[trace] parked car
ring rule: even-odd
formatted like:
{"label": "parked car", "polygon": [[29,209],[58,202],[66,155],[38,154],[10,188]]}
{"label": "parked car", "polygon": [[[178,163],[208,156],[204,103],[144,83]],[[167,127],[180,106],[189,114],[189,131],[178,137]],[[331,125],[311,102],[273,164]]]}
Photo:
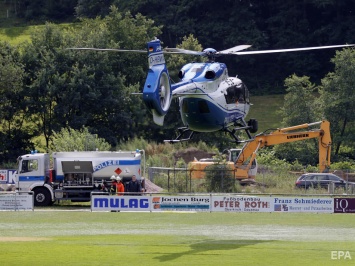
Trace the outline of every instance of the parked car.
{"label": "parked car", "polygon": [[334,174],[328,173],[308,173],[301,175],[297,180],[295,185],[299,188],[304,188],[317,187],[328,188],[329,183],[334,183],[335,187],[345,187],[346,185],[355,184],[355,183],[349,182],[346,181],[339,177]]}

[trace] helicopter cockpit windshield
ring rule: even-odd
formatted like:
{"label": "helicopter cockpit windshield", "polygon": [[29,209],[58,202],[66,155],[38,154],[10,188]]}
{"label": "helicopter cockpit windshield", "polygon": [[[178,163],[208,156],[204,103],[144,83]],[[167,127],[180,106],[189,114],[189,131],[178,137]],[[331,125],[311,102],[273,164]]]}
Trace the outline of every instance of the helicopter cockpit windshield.
{"label": "helicopter cockpit windshield", "polygon": [[244,83],[239,83],[241,84],[229,86],[226,90],[226,96],[225,94],[226,102],[227,104],[238,103],[249,103],[249,92],[247,88]]}

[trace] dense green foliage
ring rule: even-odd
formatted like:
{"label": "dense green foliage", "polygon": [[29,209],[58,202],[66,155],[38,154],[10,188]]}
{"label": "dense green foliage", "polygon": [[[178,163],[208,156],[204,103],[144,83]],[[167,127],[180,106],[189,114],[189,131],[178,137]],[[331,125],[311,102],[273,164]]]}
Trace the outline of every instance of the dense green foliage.
{"label": "dense green foliage", "polygon": [[53,151],[97,151],[95,150],[102,151],[107,151],[111,148],[109,144],[102,138],[98,138],[97,135],[90,134],[87,128],[83,128],[79,131],[80,130],[74,130],[71,128],[64,128],[59,132],[54,132],[53,135],[52,143],[51,147]]}
{"label": "dense green foliage", "polygon": [[[130,92],[139,92],[145,79],[147,68],[146,57],[141,55],[75,51],[65,49],[69,47],[87,47],[144,49],[146,42],[158,36],[166,46],[197,50],[207,47],[222,49],[245,43],[252,44],[254,49],[270,49],[348,43],[354,43],[355,20],[353,15],[355,3],[349,0],[271,1],[181,1],[145,0],[129,1],[121,0],[35,1],[19,0],[15,1],[5,0],[0,5],[9,11],[7,16],[17,18],[16,23],[28,24],[47,21],[58,22],[79,22],[65,28],[49,23],[32,34],[30,42],[14,47],[0,42],[0,78],[1,160],[6,161],[27,150],[35,148],[32,142],[33,137],[41,136],[45,138],[44,149],[50,149],[53,139],[53,133],[69,128],[79,130],[85,127],[90,133],[104,139],[114,148],[118,147],[124,142],[138,137],[157,142],[174,137],[174,129],[181,125],[177,104],[173,103],[163,128],[154,125],[139,96],[132,96]],[[286,88],[285,104],[279,114],[280,127],[324,119],[331,121],[335,152],[341,159],[353,157],[355,147],[352,90],[354,82],[354,50],[348,49],[338,53],[332,61],[335,65],[334,72],[327,74],[334,66],[328,62],[334,54],[334,50],[235,57],[222,57],[222,61],[227,63],[231,75],[239,74],[254,95],[272,93],[285,92],[284,84]],[[316,142],[308,142],[278,146],[274,149],[277,156],[291,162],[297,159],[303,164],[316,164]],[[201,59],[173,55],[167,58],[168,66],[173,80],[177,80],[177,72],[184,63]],[[221,149],[231,145],[226,136],[218,133],[196,136],[196,141],[203,140]],[[0,25],[6,24],[6,17],[0,13]]]}
{"label": "dense green foliage", "polygon": [[[130,11],[134,16],[139,13],[155,21],[155,25],[163,25],[162,32],[158,35],[163,41],[165,46],[173,47],[182,42],[184,37],[193,34],[204,47],[213,47],[217,49],[224,49],[246,43],[253,45],[253,49],[273,49],[349,43],[354,43],[355,34],[354,1],[348,0],[311,0],[307,1],[279,0],[258,1],[252,0],[233,1],[189,0],[154,0],[150,1],[144,0],[129,1],[125,0],[82,0],[74,1],[66,0],[56,1],[38,0],[34,1],[20,0],[5,0],[3,5],[10,11],[10,16],[16,16],[23,19],[25,23],[47,21],[73,21],[79,18],[94,18],[98,16],[102,18],[109,14],[111,5],[117,6],[120,12]],[[260,94],[272,92],[282,92],[282,80],[292,74],[312,76],[312,80],[319,81],[325,74],[331,70],[329,59],[334,55],[334,51],[310,51],[301,53],[274,55],[264,55],[226,58],[222,58],[229,66],[230,73],[234,75],[238,73],[247,83],[254,93]],[[144,48],[138,41],[133,48],[140,49]]]}
{"label": "dense green foliage", "polygon": [[[240,44],[251,44],[253,49],[259,50],[323,45],[329,44],[354,43],[355,19],[353,15],[355,4],[352,0],[323,0],[295,1],[291,0],[263,1],[246,0],[238,1],[221,1],[201,0],[197,1],[185,0],[181,1],[173,0],[168,1],[162,0],[147,1],[143,0],[132,1],[120,0],[112,0],[112,4],[116,4],[123,10],[129,10],[133,13],[139,12],[153,19],[159,25],[164,25],[161,37],[166,46],[173,47],[182,40],[183,36],[193,34],[205,48],[210,47],[221,50]],[[276,54],[239,57],[222,57],[229,67],[229,72],[233,75],[238,74],[253,90],[254,94],[282,92],[282,81],[291,74],[308,75],[317,81],[332,69],[328,59],[334,55],[334,51],[318,51],[275,55]]]}
{"label": "dense green foliage", "polygon": [[[283,126],[289,126],[306,123],[309,123],[326,119],[330,121],[333,147],[334,160],[343,160],[355,159],[354,152],[355,119],[354,112],[355,107],[354,104],[355,100],[353,91],[355,82],[354,76],[355,70],[355,53],[353,49],[345,49],[336,53],[336,56],[331,60],[335,65],[335,71],[329,73],[322,80],[322,84],[317,87],[309,81],[309,77],[299,77],[295,75],[285,80],[286,92],[284,105],[279,112],[283,118]],[[315,165],[318,151],[318,145],[317,140],[310,140],[297,143],[293,143],[282,145],[275,147],[276,152],[280,157],[290,161],[297,159],[304,163]]]}
{"label": "dense green foliage", "polygon": [[[355,78],[355,54],[353,49],[347,49],[336,53],[336,56],[331,60],[335,65],[335,70],[327,75],[322,81],[322,85],[320,91],[322,105],[320,109],[324,110],[324,114],[331,123],[331,129],[333,133],[333,138],[335,153],[337,155],[339,154],[342,144],[346,143],[345,146],[349,146],[352,151],[355,147],[354,145],[355,137],[355,129],[354,125],[355,121],[355,96],[354,92]],[[353,153],[349,157],[354,157]]]}
{"label": "dense green foliage", "polygon": [[0,43],[0,93],[1,97],[0,104],[0,125],[1,129],[0,136],[0,160],[5,161],[16,158],[18,154],[23,152],[26,147],[30,144],[30,139],[34,134],[38,133],[34,127],[25,122],[29,118],[26,112],[26,102],[23,101],[25,97],[25,93],[23,84],[23,80],[26,76],[25,70],[21,60],[21,57],[18,51],[5,43]]}

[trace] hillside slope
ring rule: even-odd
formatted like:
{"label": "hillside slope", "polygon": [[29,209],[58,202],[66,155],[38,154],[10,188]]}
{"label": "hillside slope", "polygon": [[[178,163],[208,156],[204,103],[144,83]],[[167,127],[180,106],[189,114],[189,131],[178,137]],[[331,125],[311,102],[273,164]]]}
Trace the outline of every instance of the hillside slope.
{"label": "hillside slope", "polygon": [[284,95],[279,94],[277,95],[251,96],[251,100],[252,106],[250,107],[250,111],[247,117],[247,121],[251,118],[257,119],[259,124],[259,128],[258,133],[266,130],[272,128],[281,128],[281,122],[282,118],[280,116],[277,112],[283,106],[284,100]]}

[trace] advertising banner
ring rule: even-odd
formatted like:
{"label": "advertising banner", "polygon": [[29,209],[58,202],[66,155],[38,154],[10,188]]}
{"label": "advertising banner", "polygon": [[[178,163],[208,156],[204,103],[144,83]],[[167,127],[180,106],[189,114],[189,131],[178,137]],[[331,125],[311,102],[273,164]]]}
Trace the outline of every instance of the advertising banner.
{"label": "advertising banner", "polygon": [[97,195],[93,195],[91,199],[91,210],[94,211],[151,211],[151,198],[148,196],[119,196]]}
{"label": "advertising banner", "polygon": [[224,196],[212,196],[212,202],[211,211],[235,212],[273,212],[272,203],[272,198],[268,197],[246,196],[233,196],[228,195]]}
{"label": "advertising banner", "polygon": [[335,198],[334,201],[334,213],[355,213],[355,198]]}
{"label": "advertising banner", "polygon": [[[326,213],[355,213],[355,198],[343,198],[317,197],[280,197],[233,195],[188,195],[177,196],[165,195],[126,196],[93,195],[91,202],[91,211],[154,211],[158,212],[167,211],[174,211],[235,212],[291,212]],[[7,198],[0,198],[0,209],[14,209],[15,204],[19,205],[18,209],[24,208],[25,201],[20,200],[22,196],[17,196],[16,204],[12,196],[8,195]],[[32,208],[29,204],[27,208]]]}
{"label": "advertising banner", "polygon": [[332,213],[334,210],[333,204],[334,205],[332,198],[325,198],[293,197],[272,197],[274,210],[272,211],[279,212],[309,212],[316,213]]}
{"label": "advertising banner", "polygon": [[0,193],[0,210],[33,210],[33,195],[27,195],[29,194],[21,195],[20,195],[16,193]]}
{"label": "advertising banner", "polygon": [[1,168],[0,173],[0,183],[7,183],[8,178],[7,171],[8,170],[2,170]]}
{"label": "advertising banner", "polygon": [[210,196],[152,196],[152,211],[210,211]]}
{"label": "advertising banner", "polygon": [[15,184],[14,177],[15,179],[15,174],[16,170],[12,169],[0,169],[0,184]]}

